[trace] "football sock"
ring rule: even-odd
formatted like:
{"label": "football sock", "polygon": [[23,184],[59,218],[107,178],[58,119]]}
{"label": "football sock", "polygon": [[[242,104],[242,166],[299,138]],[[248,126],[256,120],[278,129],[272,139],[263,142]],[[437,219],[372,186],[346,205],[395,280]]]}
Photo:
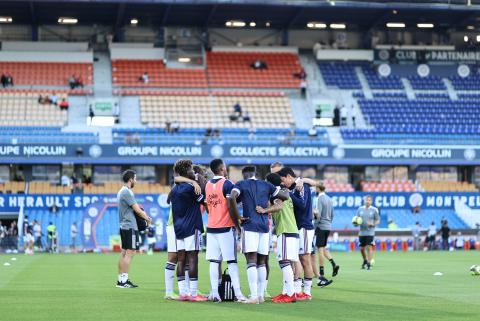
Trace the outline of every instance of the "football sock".
{"label": "football sock", "polygon": [[333,268],[334,266],[335,268],[336,264],[333,258],[329,260],[332,265]]}
{"label": "football sock", "polygon": [[188,293],[190,287],[189,282],[190,284],[189,269],[189,265],[186,265],[185,268],[185,286],[187,290],[186,292]]}
{"label": "football sock", "polygon": [[304,293],[310,295],[311,295],[312,279],[310,278],[305,278],[304,281]]}
{"label": "football sock", "polygon": [[238,264],[236,263],[228,263],[228,266],[229,274],[231,278],[233,288],[236,296],[239,297],[243,296],[240,285],[239,275]]}
{"label": "football sock", "polygon": [[282,262],[281,267],[283,278],[283,282],[284,286],[283,289],[282,294],[286,294],[290,296],[291,296],[295,293],[294,288],[294,283],[293,278],[294,280],[294,275],[293,270],[290,264],[291,263],[283,263]]}
{"label": "football sock", "polygon": [[120,282],[121,284],[122,280],[122,274],[118,274],[118,282]]}
{"label": "football sock", "polygon": [[258,278],[257,267],[255,263],[250,263],[248,264],[247,265],[247,276],[249,284],[250,292],[250,296],[253,300],[254,299],[258,297],[257,292],[257,286]]}
{"label": "football sock", "polygon": [[122,273],[121,276],[121,282],[124,283],[128,280],[128,273]]}
{"label": "football sock", "polygon": [[179,276],[177,275],[178,286],[179,290],[179,294],[182,295],[187,295],[187,292],[185,286],[185,277],[183,276]]}
{"label": "football sock", "polygon": [[176,264],[175,263],[167,262],[165,268],[165,290],[167,295],[172,294],[173,292],[173,287]]}
{"label": "football sock", "polygon": [[216,297],[219,297],[218,288],[219,271],[218,269],[219,263],[217,262],[210,262],[210,276],[211,290],[211,294]]}
{"label": "football sock", "polygon": [[265,288],[266,282],[266,275],[267,275],[265,263],[257,266],[257,275],[258,279],[257,286],[257,295],[263,297],[264,295]]}
{"label": "football sock", "polygon": [[324,275],[324,266],[320,266],[319,269],[320,276],[323,277]]}
{"label": "football sock", "polygon": [[302,280],[299,278],[294,280],[294,288],[296,293],[301,293],[302,291],[301,286],[302,288]]}
{"label": "football sock", "polygon": [[190,283],[189,281],[190,289],[190,295],[193,296],[197,296],[198,284],[198,279],[196,278],[190,278]]}

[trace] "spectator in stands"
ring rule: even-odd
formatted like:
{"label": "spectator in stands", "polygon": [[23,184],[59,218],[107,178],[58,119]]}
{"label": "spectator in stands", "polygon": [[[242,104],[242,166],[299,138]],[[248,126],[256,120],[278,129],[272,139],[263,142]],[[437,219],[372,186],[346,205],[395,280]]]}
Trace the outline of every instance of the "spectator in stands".
{"label": "spectator in stands", "polygon": [[171,122],[168,118],[165,123],[165,131],[166,133],[170,133],[172,132],[171,123]]}
{"label": "spectator in stands", "polygon": [[241,117],[242,115],[242,108],[239,102],[238,102],[233,106],[234,110],[234,114],[238,115],[237,116],[237,117]]}
{"label": "spectator in stands", "polygon": [[36,220],[34,220],[33,223],[33,229],[34,241],[34,245],[37,249],[41,251],[43,250],[42,233],[42,229],[40,224],[41,223]]}
{"label": "spectator in stands", "polygon": [[76,87],[81,87],[83,90],[84,84],[83,80],[81,76],[80,76],[76,78]]}
{"label": "spectator in stands", "polygon": [[73,222],[70,228],[70,232],[71,242],[70,249],[75,252],[76,248],[76,239],[78,234],[78,230],[77,227],[76,222]]}
{"label": "spectator in stands", "polygon": [[248,112],[245,112],[245,113],[242,118],[243,120],[243,122],[251,122],[251,120],[250,116]]}
{"label": "spectator in stands", "polygon": [[178,121],[174,120],[175,121],[172,121],[171,127],[172,131],[170,132],[174,133],[178,133],[180,129],[180,123]]}
{"label": "spectator in stands", "polygon": [[457,236],[455,240],[455,249],[460,250],[464,249],[465,241],[464,237],[460,231],[458,233],[457,231]]}
{"label": "spectator in stands", "polygon": [[61,185],[64,186],[70,186],[71,182],[69,177],[65,174],[64,173],[61,177]]}
{"label": "spectator in stands", "polygon": [[316,42],[313,47],[313,53],[316,60],[317,55],[317,52],[322,49],[322,44],[320,42]]}
{"label": "spectator in stands", "polygon": [[434,250],[436,246],[435,246],[437,230],[434,222],[432,220],[431,224],[428,229],[427,236],[428,250]]}
{"label": "spectator in stands", "polygon": [[340,109],[340,126],[345,126],[347,125],[348,109],[344,106],[343,105]]}
{"label": "spectator in stands", "polygon": [[149,82],[149,76],[148,72],[145,71],[139,78],[139,81],[144,82],[142,83],[148,84]]}
{"label": "spectator in stands", "polygon": [[57,206],[55,202],[50,208],[50,212],[53,214],[56,214],[59,210],[58,206]]}
{"label": "spectator in stands", "polygon": [[447,223],[447,221],[445,217],[446,216],[442,216],[440,223],[441,225],[442,226]]}
{"label": "spectator in stands", "polygon": [[13,77],[12,78],[11,74],[8,73],[5,75],[6,79],[6,85],[9,86],[13,87],[14,86]]}
{"label": "spectator in stands", "polygon": [[59,104],[60,109],[65,110],[69,108],[69,104],[67,100],[65,99],[67,98],[63,98],[61,102]]}
{"label": "spectator in stands", "polygon": [[420,222],[417,221],[415,225],[412,229],[413,243],[413,250],[416,251],[420,250],[420,245],[421,241],[420,237],[421,231],[421,227]]}
{"label": "spectator in stands", "polygon": [[52,94],[48,96],[48,98],[51,104],[56,105],[57,105],[58,98],[56,94],[54,93],[52,93]]}
{"label": "spectator in stands", "polygon": [[91,184],[91,177],[86,177],[88,176],[84,175],[82,177],[82,183],[85,184]]}
{"label": "spectator in stands", "polygon": [[268,67],[266,63],[263,60],[257,59],[250,65],[250,67],[256,70],[268,69]]}
{"label": "spectator in stands", "polygon": [[206,130],[205,129],[204,138],[202,142],[203,144],[207,144],[210,138],[211,136],[212,138],[213,132],[212,128],[208,128]]}
{"label": "spectator in stands", "polygon": [[350,116],[352,120],[352,126],[355,127],[356,127],[356,119],[358,115],[357,114],[358,112],[357,107],[356,109],[354,105],[351,105],[350,108]]}
{"label": "spectator in stands", "polygon": [[8,80],[6,74],[2,74],[1,77],[1,83],[3,88],[6,88],[8,85]]}
{"label": "spectator in stands", "polygon": [[213,130],[213,137],[218,138],[220,138],[221,134],[220,129],[217,128]]}
{"label": "spectator in stands", "polygon": [[442,238],[442,249],[445,250],[449,250],[449,243],[450,229],[448,226],[448,222],[445,220],[440,230]]}
{"label": "spectator in stands", "polygon": [[306,97],[307,89],[307,82],[306,80],[302,80],[300,83],[300,93],[302,98],[305,98]]}
{"label": "spectator in stands", "polygon": [[413,207],[411,211],[412,211],[412,214],[419,214],[421,211],[421,209],[419,205],[415,205],[417,206]]}
{"label": "spectator in stands", "polygon": [[77,83],[75,75],[71,75],[69,79],[69,85],[71,90],[75,89],[77,85]]}
{"label": "spectator in stands", "polygon": [[95,116],[95,114],[92,107],[92,104],[90,104],[89,107],[89,119],[91,124],[92,121]]}
{"label": "spectator in stands", "polygon": [[338,127],[340,126],[340,110],[337,104],[334,109],[333,126]]}
{"label": "spectator in stands", "polygon": [[307,75],[303,67],[299,72],[293,73],[293,77],[297,78],[301,80],[305,80],[307,77]]}

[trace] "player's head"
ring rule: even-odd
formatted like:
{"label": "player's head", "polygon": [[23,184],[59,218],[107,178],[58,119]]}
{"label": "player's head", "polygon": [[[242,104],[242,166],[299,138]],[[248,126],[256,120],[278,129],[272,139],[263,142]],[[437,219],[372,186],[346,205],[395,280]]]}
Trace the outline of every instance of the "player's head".
{"label": "player's head", "polygon": [[225,165],[222,159],[213,159],[210,163],[210,168],[214,175],[219,176],[226,176],[227,172],[226,166]]}
{"label": "player's head", "polygon": [[283,168],[283,164],[280,162],[275,162],[270,165],[270,172],[272,173],[276,173],[282,169]]}
{"label": "player's head", "polygon": [[242,170],[242,175],[244,179],[246,179],[254,177],[256,173],[256,168],[257,167],[253,166],[248,165],[250,166],[245,166]]}
{"label": "player's head", "polygon": [[194,173],[203,177],[206,179],[208,179],[208,175],[207,171],[205,167],[201,165],[196,164],[192,166]]}
{"label": "player's head", "polygon": [[193,170],[192,161],[188,159],[181,159],[176,161],[173,168],[175,173],[181,176],[191,179],[195,179],[195,174]]}
{"label": "player's head", "polygon": [[125,171],[124,171],[122,175],[122,178],[123,182],[131,188],[133,188],[136,182],[136,172],[133,170],[129,169]]}
{"label": "player's head", "polygon": [[321,184],[317,186],[318,192],[321,193],[325,192],[326,188],[325,185]]}
{"label": "player's head", "polygon": [[372,205],[372,203],[373,199],[371,195],[366,195],[364,198],[364,202],[366,207],[368,207]]}
{"label": "player's head", "polygon": [[277,174],[281,177],[282,183],[282,184],[288,188],[289,188],[294,184],[296,176],[293,170],[289,167],[283,167],[282,169],[277,172]]}
{"label": "player's head", "polygon": [[281,177],[276,173],[270,173],[266,175],[266,181],[270,182],[272,185],[276,186],[280,186],[282,183]]}

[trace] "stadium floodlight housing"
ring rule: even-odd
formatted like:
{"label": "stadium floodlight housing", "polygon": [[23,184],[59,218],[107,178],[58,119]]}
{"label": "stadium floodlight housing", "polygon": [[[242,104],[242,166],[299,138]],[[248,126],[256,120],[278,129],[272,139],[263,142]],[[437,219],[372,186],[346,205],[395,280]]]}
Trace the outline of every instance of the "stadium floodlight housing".
{"label": "stadium floodlight housing", "polygon": [[130,20],[130,24],[133,25],[137,25],[138,23],[138,19],[134,18]]}
{"label": "stadium floodlight housing", "polygon": [[226,27],[234,27],[239,28],[247,26],[245,25],[247,24],[243,21],[237,20],[230,20],[225,23]]}
{"label": "stadium floodlight housing", "polygon": [[0,17],[0,23],[12,23],[13,21],[12,17],[11,17],[4,16]]}
{"label": "stadium floodlight housing", "polygon": [[307,27],[313,29],[323,29],[327,27],[328,26],[324,23],[318,22],[309,22],[308,24],[307,22]]}
{"label": "stadium floodlight housing", "polygon": [[70,17],[62,17],[58,18],[58,23],[61,24],[76,24],[78,23],[78,19]]}
{"label": "stadium floodlight housing", "polygon": [[390,22],[386,23],[386,25],[388,28],[405,28],[405,23],[401,22]]}
{"label": "stadium floodlight housing", "polygon": [[191,60],[191,58],[187,57],[179,57],[178,60],[178,62],[185,63],[189,63]]}
{"label": "stadium floodlight housing", "polygon": [[466,34],[463,39],[465,41],[463,42],[468,42],[469,40],[469,38]]}
{"label": "stadium floodlight housing", "polygon": [[249,25],[251,27],[255,27],[256,25],[256,23],[254,22],[250,22]]}
{"label": "stadium floodlight housing", "polygon": [[332,23],[331,25],[330,23],[330,28],[333,29],[346,29],[346,24],[340,23]]}
{"label": "stadium floodlight housing", "polygon": [[434,28],[434,24],[432,23],[417,23],[417,27],[420,28]]}

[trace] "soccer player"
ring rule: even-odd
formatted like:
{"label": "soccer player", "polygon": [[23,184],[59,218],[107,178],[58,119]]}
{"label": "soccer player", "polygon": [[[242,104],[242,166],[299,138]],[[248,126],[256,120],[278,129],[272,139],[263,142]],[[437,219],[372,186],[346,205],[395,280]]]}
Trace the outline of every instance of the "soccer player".
{"label": "soccer player", "polygon": [[[256,206],[267,208],[271,198],[279,198],[283,200],[288,199],[288,194],[268,182],[256,179],[256,170],[255,166],[247,166],[242,169],[243,180],[237,182],[231,192],[229,200],[229,209],[238,229],[241,224],[242,240],[242,250],[246,257],[247,263],[247,273],[250,291],[250,297],[244,303],[255,304],[264,302],[264,292],[266,281],[266,270],[265,263],[269,250],[269,239],[268,216],[266,215],[257,213]],[[237,199],[243,204],[243,218],[240,217],[237,206]]]}
{"label": "soccer player", "polygon": [[129,280],[128,275],[129,268],[134,255],[135,251],[139,249],[139,233],[135,215],[136,215],[144,219],[150,224],[152,223],[152,219],[140,207],[135,200],[134,194],[132,190],[134,188],[136,181],[136,173],[132,170],[127,170],[123,173],[122,177],[124,185],[119,191],[117,195],[120,226],[120,232],[122,249],[118,265],[119,274],[116,287],[121,288],[134,288],[138,287]]}
{"label": "soccer player", "polygon": [[[276,257],[282,270],[284,290],[281,294],[272,298],[272,302],[277,303],[289,303],[296,302],[294,283],[294,273],[292,267],[292,262],[298,261],[298,229],[297,229],[292,200],[290,198],[283,202],[279,199],[273,200],[273,205],[265,209],[261,206],[257,206],[257,212],[261,214],[271,213],[274,221],[277,238],[277,252]],[[281,184],[281,179],[279,175],[275,173],[271,173],[266,176],[266,180],[279,188]]]}
{"label": "soccer player", "polygon": [[24,253],[27,255],[32,255],[34,254],[33,249],[34,241],[33,232],[33,228],[30,224],[27,217],[24,223],[23,235],[24,247]]}
{"label": "soccer player", "polygon": [[371,264],[373,256],[372,246],[374,245],[375,226],[377,226],[380,222],[380,217],[378,209],[372,205],[372,195],[368,195],[364,197],[364,205],[358,208],[356,215],[361,217],[363,221],[361,225],[360,224],[359,237],[360,249],[363,260],[362,269],[367,268],[369,271],[371,268]]}
{"label": "soccer player", "polygon": [[291,168],[287,167],[283,167],[278,173],[282,180],[282,184],[290,190],[290,197],[292,198],[297,227],[299,231],[299,257],[304,273],[304,292],[301,292],[301,280],[299,271],[295,271],[295,289],[297,300],[311,300],[311,290],[313,274],[313,270],[311,264],[311,254],[314,234],[314,230],[312,222],[313,218],[312,207],[312,198],[310,188],[310,184],[301,181],[295,174]]}
{"label": "soccer player", "polygon": [[[177,271],[177,277],[180,293],[179,300],[195,302],[202,301],[208,300],[197,293],[198,287],[198,253],[200,249],[200,239],[203,232],[203,225],[200,206],[204,199],[204,194],[197,195],[193,186],[187,183],[181,183],[174,186],[171,192],[172,213],[174,230],[175,230],[178,263],[182,266]],[[174,172],[180,176],[195,180],[195,175],[193,169],[191,160],[181,159],[174,164]],[[188,290],[185,286],[185,266],[188,262],[189,268],[190,285]]]}
{"label": "soccer player", "polygon": [[230,215],[227,198],[228,198],[235,184],[226,178],[227,173],[227,169],[224,163],[221,159],[213,159],[210,164],[210,168],[214,175],[212,179],[208,181],[205,188],[206,204],[208,209],[207,242],[206,258],[210,263],[210,273],[211,291],[209,299],[214,302],[221,302],[218,290],[218,281],[220,277],[220,265],[222,260],[227,262],[229,272],[237,301],[244,302],[246,299],[241,291],[236,251],[236,230],[234,221]]}
{"label": "soccer player", "polygon": [[332,224],[334,214],[333,211],[333,203],[330,197],[325,192],[325,186],[323,185],[318,186],[319,195],[317,201],[317,214],[315,221],[316,246],[318,250],[319,262],[319,272],[320,276],[317,285],[321,287],[325,287],[333,282],[325,278],[324,273],[324,263],[326,257],[332,265],[332,277],[335,277],[338,273],[340,266],[336,264],[332,256],[326,247]]}
{"label": "soccer player", "polygon": [[[165,299],[170,300],[177,300],[178,296],[174,294],[174,280],[175,270],[177,270],[177,275],[182,270],[186,271],[186,267],[182,267],[183,262],[179,263],[178,260],[175,230],[173,224],[172,209],[170,205],[170,210],[166,228],[167,240],[167,260],[165,268]],[[194,188],[196,195],[200,195],[201,191],[200,185],[194,180],[184,177],[176,175],[174,178],[175,183],[190,183]],[[187,288],[188,292],[189,290],[188,272],[185,272],[185,278],[183,283]],[[170,192],[167,199],[167,203],[171,205],[171,192]]]}

